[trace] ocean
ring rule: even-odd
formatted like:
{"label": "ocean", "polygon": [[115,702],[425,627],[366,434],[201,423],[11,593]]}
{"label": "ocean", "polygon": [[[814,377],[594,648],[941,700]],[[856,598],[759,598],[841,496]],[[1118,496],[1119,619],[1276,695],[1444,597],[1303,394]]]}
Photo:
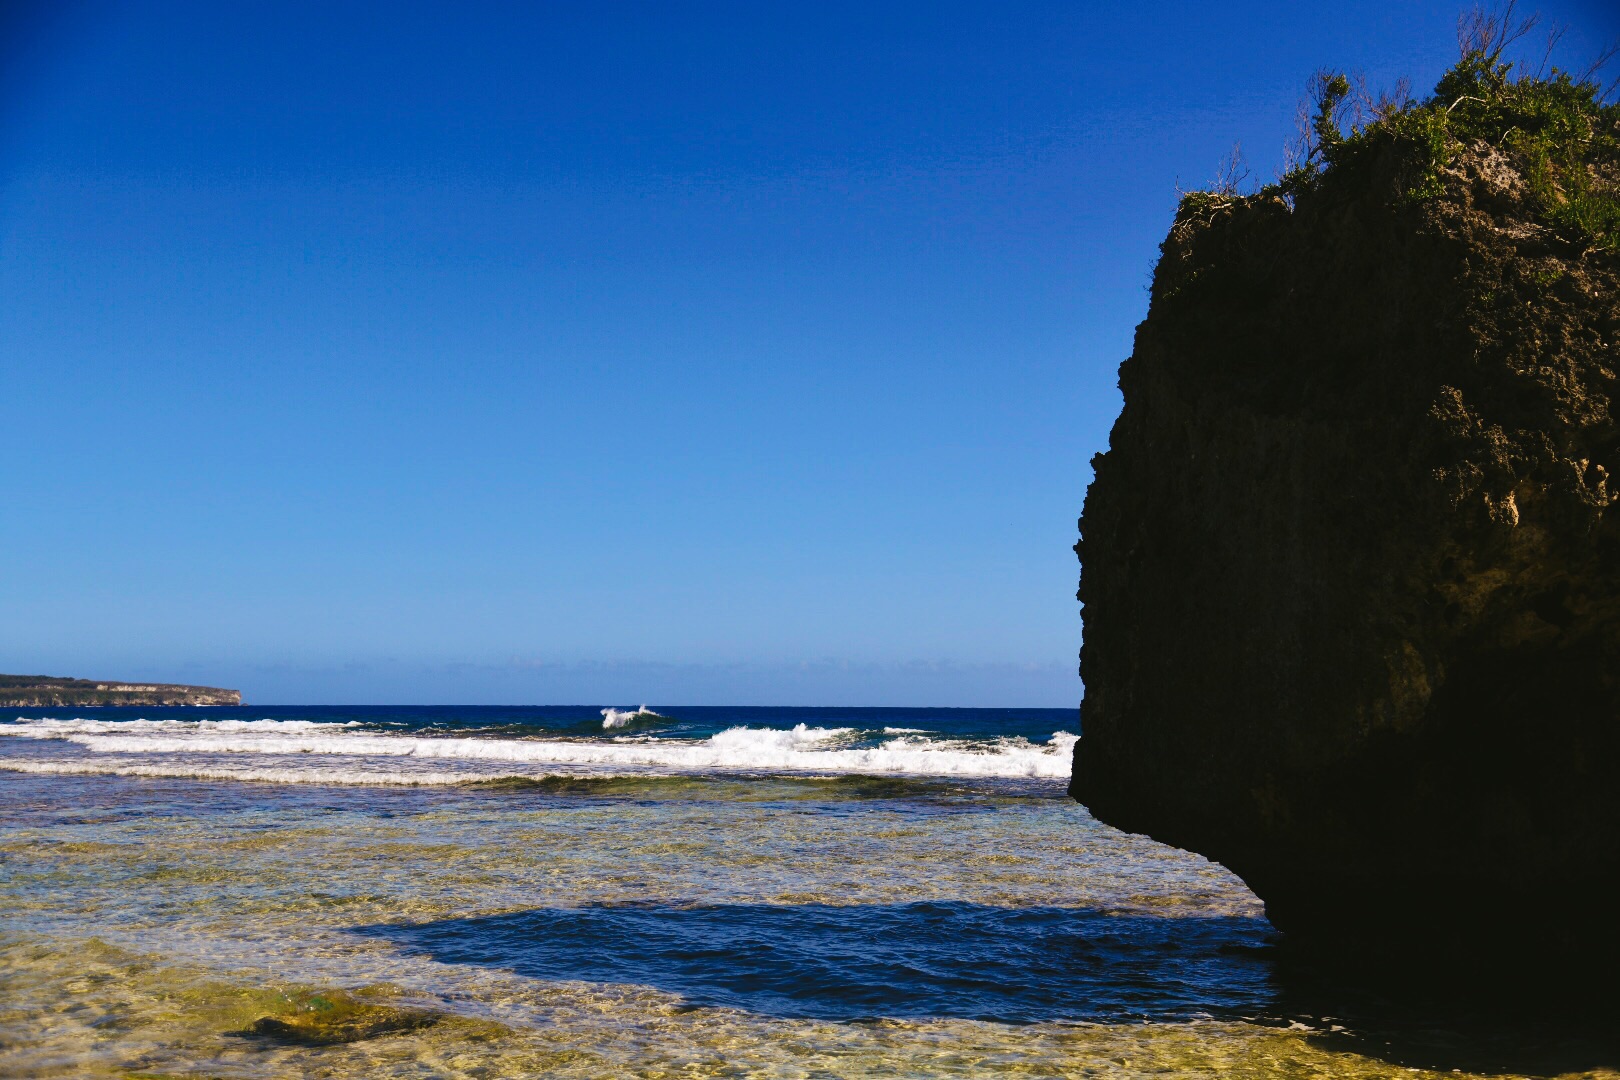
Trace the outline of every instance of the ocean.
{"label": "ocean", "polygon": [[1064,794],[1077,727],[1075,710],[718,708],[624,705],[567,707],[27,709],[0,721],[0,1068],[5,1077],[978,1077],[1503,1075],[1500,1061],[1598,1076],[1592,1053],[1555,1035],[1505,1036],[1354,1009],[1291,975],[1258,900],[1230,872],[1200,857],[1102,826]]}

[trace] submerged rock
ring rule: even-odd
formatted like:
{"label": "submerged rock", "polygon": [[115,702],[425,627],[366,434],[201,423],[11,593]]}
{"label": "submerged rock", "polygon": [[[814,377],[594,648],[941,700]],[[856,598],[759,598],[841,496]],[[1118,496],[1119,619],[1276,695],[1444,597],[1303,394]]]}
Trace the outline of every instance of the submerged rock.
{"label": "submerged rock", "polygon": [[1285,936],[1340,955],[1440,951],[1582,960],[1620,949],[1620,587],[1619,429],[1612,412],[1620,368],[1619,111],[1572,80],[1514,83],[1495,56],[1473,55],[1448,76],[1436,95],[1346,136],[1319,120],[1318,162],[1257,196],[1198,194],[1184,199],[1153,279],[1151,307],[1119,376],[1125,403],[1086,498],[1081,527],[1084,703],[1071,792],[1104,822],[1208,855],[1245,878]]}
{"label": "submerged rock", "polygon": [[287,996],[280,1014],[261,1016],[242,1030],[229,1033],[240,1036],[264,1038],[292,1045],[315,1046],[346,1044],[387,1035],[416,1031],[439,1023],[445,1016],[434,1011],[373,1002],[341,991]]}

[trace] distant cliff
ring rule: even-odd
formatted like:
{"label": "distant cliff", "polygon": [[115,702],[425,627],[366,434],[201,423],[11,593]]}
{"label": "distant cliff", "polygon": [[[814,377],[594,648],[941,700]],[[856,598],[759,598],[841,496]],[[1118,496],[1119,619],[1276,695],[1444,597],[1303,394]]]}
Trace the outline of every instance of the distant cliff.
{"label": "distant cliff", "polygon": [[218,688],[182,685],[109,682],[37,676],[0,675],[0,707],[109,706],[236,705],[241,703],[240,691]]}
{"label": "distant cliff", "polygon": [[1071,792],[1105,822],[1209,855],[1246,879],[1285,936],[1343,953],[1442,950],[1587,958],[1620,945],[1620,601],[1620,424],[1620,110],[1579,79],[1513,79],[1497,48],[1474,48],[1427,101],[1370,103],[1359,127],[1344,130],[1348,80],[1322,77],[1309,156],[1279,184],[1258,193],[1200,192],[1184,198],[1153,278],[1150,311],[1119,374],[1125,403],[1086,497],[1080,540],[1084,703]]}

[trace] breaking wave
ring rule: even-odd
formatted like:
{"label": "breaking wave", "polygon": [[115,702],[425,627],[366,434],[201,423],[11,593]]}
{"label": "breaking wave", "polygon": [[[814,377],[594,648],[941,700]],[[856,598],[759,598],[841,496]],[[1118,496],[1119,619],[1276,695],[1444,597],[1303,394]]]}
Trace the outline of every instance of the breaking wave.
{"label": "breaking wave", "polygon": [[642,704],[637,710],[620,710],[610,707],[601,710],[603,728],[608,730],[626,727],[634,724],[669,719]]}
{"label": "breaking wave", "polygon": [[[357,725],[303,721],[170,721],[36,720],[19,718],[14,724],[0,724],[0,733],[23,738],[66,741],[98,754],[184,754],[327,755],[452,763],[507,763],[596,771],[623,768],[691,773],[720,772],[766,772],[1027,778],[1067,778],[1075,735],[1058,731],[1045,745],[1014,736],[982,741],[925,739],[909,735],[887,738],[875,745],[856,746],[856,729],[811,727],[801,723],[790,729],[736,726],[700,740],[631,735],[595,740],[435,737],[351,731]],[[89,764],[75,761],[59,765],[86,769]],[[188,763],[185,775],[198,775],[198,768]]]}

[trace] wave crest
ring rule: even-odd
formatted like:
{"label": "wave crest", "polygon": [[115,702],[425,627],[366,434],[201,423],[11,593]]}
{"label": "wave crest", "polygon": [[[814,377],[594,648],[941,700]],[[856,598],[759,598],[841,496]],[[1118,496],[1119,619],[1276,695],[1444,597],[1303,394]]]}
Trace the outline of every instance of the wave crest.
{"label": "wave crest", "polygon": [[620,710],[610,707],[600,710],[603,717],[602,727],[609,730],[657,720],[665,720],[670,719],[652,710],[644,704],[635,710]]}

